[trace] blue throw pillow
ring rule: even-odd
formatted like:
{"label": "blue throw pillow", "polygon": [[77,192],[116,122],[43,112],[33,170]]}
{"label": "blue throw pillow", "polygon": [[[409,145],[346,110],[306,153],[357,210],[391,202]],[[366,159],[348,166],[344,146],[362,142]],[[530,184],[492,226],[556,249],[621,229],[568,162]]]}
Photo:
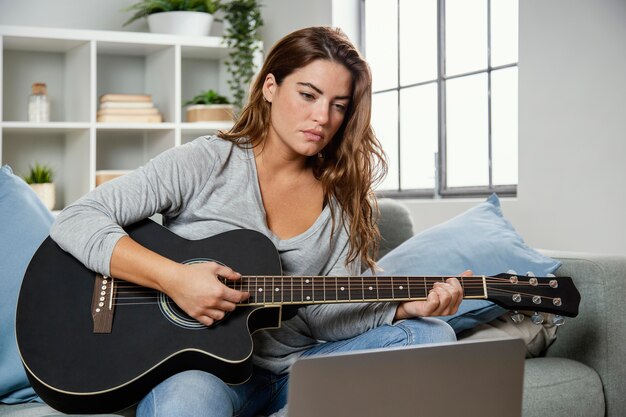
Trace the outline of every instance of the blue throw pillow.
{"label": "blue throw pillow", "polygon": [[[532,272],[537,276],[544,276],[557,270],[561,263],[543,255],[526,245],[509,221],[504,218],[497,195],[493,194],[486,201],[443,223],[428,229],[412,237],[390,252],[378,262],[385,275],[413,276],[430,275],[456,275],[468,269],[472,270],[475,275],[494,275],[512,270],[520,274]],[[502,315],[506,310],[488,300],[464,300],[455,315],[443,317],[454,329],[456,333],[490,321]]]}
{"label": "blue throw pillow", "polygon": [[15,340],[15,315],[17,299],[24,274],[32,256],[48,234],[53,220],[53,215],[42,203],[37,196],[22,179],[14,175],[8,165],[0,167],[0,255],[0,285],[1,289],[0,294],[0,402],[11,404],[30,401],[38,398],[30,386],[19,356]]}

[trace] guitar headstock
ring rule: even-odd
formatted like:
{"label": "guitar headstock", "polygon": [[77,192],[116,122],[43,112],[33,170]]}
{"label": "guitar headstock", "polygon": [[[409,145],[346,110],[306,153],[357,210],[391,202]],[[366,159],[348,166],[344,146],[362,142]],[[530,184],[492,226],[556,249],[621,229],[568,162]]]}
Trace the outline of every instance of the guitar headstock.
{"label": "guitar headstock", "polygon": [[487,278],[487,298],[499,305],[510,310],[532,310],[570,317],[578,316],[578,310],[581,296],[570,277],[543,277],[527,276],[508,273],[502,273],[495,276]]}

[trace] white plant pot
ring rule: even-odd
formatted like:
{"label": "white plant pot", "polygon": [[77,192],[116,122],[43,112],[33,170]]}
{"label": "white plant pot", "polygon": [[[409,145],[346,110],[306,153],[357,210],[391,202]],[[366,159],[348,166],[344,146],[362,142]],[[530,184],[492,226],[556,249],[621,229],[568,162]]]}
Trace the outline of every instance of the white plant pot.
{"label": "white plant pot", "polygon": [[30,184],[31,188],[49,210],[53,210],[55,203],[55,187],[54,183],[42,183],[38,184]]}
{"label": "white plant pot", "polygon": [[214,17],[213,15],[204,12],[184,11],[173,11],[171,12],[163,12],[151,14],[147,17],[149,27],[151,32],[193,36],[208,36],[210,32]]}

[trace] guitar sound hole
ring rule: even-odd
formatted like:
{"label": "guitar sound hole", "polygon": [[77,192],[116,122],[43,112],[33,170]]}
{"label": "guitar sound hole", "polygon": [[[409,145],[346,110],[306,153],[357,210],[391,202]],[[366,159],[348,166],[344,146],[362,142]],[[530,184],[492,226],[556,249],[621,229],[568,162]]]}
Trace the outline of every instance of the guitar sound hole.
{"label": "guitar sound hole", "polygon": [[159,306],[162,313],[169,321],[178,326],[186,329],[197,330],[206,328],[207,327],[184,312],[181,308],[177,306],[171,298],[160,292],[159,299]]}
{"label": "guitar sound hole", "polygon": [[[190,316],[185,312],[169,297],[163,293],[160,293],[158,302],[160,309],[163,314],[169,321],[178,326],[186,329],[199,330],[209,328]],[[203,263],[212,261],[215,262],[214,260],[203,258],[196,258],[183,262],[183,264],[188,264]],[[211,327],[217,325],[220,321],[216,321]],[[224,318],[229,314],[227,312]]]}

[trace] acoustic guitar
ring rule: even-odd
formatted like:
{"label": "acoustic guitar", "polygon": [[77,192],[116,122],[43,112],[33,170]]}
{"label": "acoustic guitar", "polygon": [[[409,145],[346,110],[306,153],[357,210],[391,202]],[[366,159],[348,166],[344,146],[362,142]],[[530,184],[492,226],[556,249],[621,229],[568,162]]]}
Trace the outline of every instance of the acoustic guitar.
{"label": "acoustic guitar", "polygon": [[[261,233],[249,230],[234,230],[201,240],[187,241],[149,219],[124,228],[134,240],[169,259],[182,263],[215,261],[229,266],[243,275],[240,281],[222,281],[233,288],[249,292],[251,296],[222,320],[208,328],[185,314],[166,294],[92,272],[48,237],[36,252],[26,272],[19,295],[16,316],[16,335],[19,352],[32,386],[44,401],[59,411],[73,414],[114,412],[136,403],[156,385],[170,376],[188,369],[200,369],[214,374],[231,384],[244,383],[251,375],[253,346],[251,334],[260,329],[277,328],[288,313],[294,314],[296,307],[308,304],[424,300],[435,282],[444,280],[449,277],[416,276],[336,276],[282,276],[280,257],[271,241]],[[510,310],[533,310],[573,317],[577,315],[580,295],[569,277],[532,277],[500,274],[492,277],[483,276],[459,277],[466,299],[488,299]]]}

